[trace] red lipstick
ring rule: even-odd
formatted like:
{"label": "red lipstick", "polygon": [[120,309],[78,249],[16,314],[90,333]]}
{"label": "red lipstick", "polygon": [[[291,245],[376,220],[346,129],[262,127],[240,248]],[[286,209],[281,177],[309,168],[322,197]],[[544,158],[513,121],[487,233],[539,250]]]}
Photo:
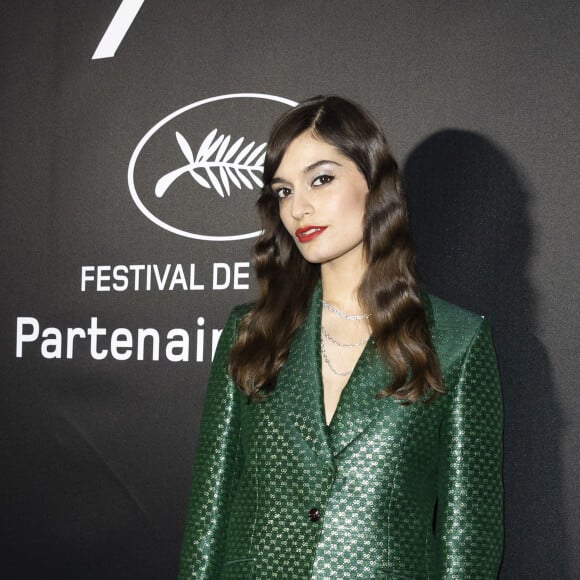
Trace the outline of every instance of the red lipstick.
{"label": "red lipstick", "polygon": [[326,226],[307,226],[299,229],[295,231],[295,235],[298,240],[302,243],[308,242],[314,239],[326,230]]}

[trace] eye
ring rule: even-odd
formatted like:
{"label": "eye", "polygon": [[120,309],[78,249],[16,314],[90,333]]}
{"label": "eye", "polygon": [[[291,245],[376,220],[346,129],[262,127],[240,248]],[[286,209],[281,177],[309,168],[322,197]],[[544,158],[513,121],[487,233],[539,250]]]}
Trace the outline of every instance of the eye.
{"label": "eye", "polygon": [[327,184],[333,181],[334,180],[334,176],[326,174],[325,174],[317,176],[314,180],[313,179],[312,186],[318,186]]}
{"label": "eye", "polygon": [[280,187],[274,189],[274,192],[277,197],[281,199],[285,198],[291,194],[292,193],[290,188],[286,187]]}

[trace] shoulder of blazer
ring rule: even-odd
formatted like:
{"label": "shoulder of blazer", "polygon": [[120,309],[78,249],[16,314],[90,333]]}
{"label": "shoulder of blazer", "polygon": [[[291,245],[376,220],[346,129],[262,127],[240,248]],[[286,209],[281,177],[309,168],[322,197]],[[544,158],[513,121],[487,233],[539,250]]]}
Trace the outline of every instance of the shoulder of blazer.
{"label": "shoulder of blazer", "polygon": [[486,320],[481,316],[433,295],[424,293],[422,297],[426,312],[433,345],[443,367],[446,367],[448,362],[455,361],[465,353],[476,336],[483,328],[489,326]]}
{"label": "shoulder of blazer", "polygon": [[237,320],[238,320],[250,311],[255,308],[256,304],[255,302],[248,302],[246,303],[239,304],[233,307],[230,316],[233,316]]}
{"label": "shoulder of blazer", "polygon": [[228,317],[224,330],[230,328],[232,332],[232,336],[230,338],[231,341],[235,340],[235,336],[237,335],[237,330],[240,320],[249,312],[255,307],[255,302],[250,302],[246,303],[239,304],[233,307]]}
{"label": "shoulder of blazer", "polygon": [[473,329],[479,327],[483,318],[485,317],[460,307],[432,294],[424,293],[422,296],[430,323],[435,326],[443,324],[455,324],[459,323],[467,328]]}

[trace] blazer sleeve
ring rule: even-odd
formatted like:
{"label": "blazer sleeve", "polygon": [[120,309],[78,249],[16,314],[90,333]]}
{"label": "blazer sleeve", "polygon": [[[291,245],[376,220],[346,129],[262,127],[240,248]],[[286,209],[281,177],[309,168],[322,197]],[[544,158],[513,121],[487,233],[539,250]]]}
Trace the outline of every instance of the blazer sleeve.
{"label": "blazer sleeve", "polygon": [[240,394],[227,371],[228,356],[236,335],[237,324],[242,306],[238,306],[232,311],[220,338],[211,368],[206,397],[203,408],[197,451],[194,464],[192,484],[187,512],[185,532],[180,559],[179,580],[215,578],[219,575],[225,544],[228,509],[234,483],[239,473],[243,459],[240,440]]}
{"label": "blazer sleeve", "polygon": [[500,380],[488,322],[483,319],[468,348],[462,363],[457,384],[447,386],[449,399],[442,425],[439,470],[439,484],[437,518],[437,532],[440,578],[468,580],[475,579],[487,580],[497,578],[503,550],[502,426],[503,422]]}

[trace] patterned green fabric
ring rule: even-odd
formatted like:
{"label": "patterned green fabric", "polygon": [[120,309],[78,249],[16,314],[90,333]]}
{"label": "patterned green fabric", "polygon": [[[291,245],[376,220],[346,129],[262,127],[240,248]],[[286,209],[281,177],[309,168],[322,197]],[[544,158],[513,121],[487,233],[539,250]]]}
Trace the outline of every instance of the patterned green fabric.
{"label": "patterned green fabric", "polygon": [[[390,398],[378,399],[374,396],[390,379],[370,339],[344,391],[330,426],[325,426],[321,383],[320,338],[321,295],[319,287],[314,294],[307,320],[297,334],[275,390],[264,402],[248,404],[233,384],[226,371],[227,359],[244,306],[234,309],[223,332],[213,364],[204,408],[181,560],[180,579],[328,579],[495,579],[502,556],[503,532],[501,462],[502,413],[499,378],[487,321],[435,297],[424,297],[435,348],[441,362],[447,393],[430,404],[403,405]],[[436,510],[436,531],[432,528]]]}

